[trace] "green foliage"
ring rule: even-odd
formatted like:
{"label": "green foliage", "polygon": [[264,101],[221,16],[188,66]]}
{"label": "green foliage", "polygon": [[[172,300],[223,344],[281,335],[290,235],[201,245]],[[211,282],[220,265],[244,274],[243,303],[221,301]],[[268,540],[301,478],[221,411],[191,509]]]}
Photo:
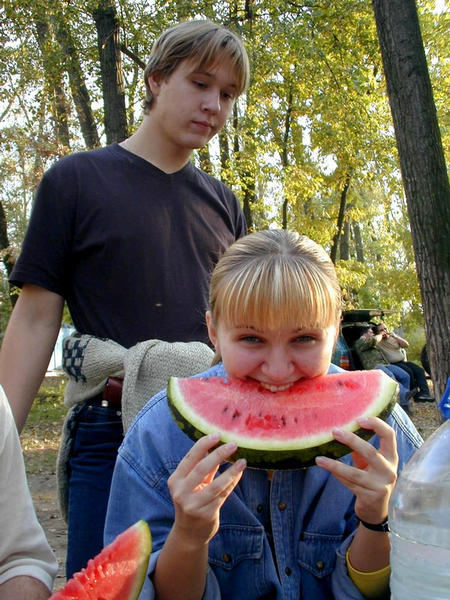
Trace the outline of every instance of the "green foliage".
{"label": "green foliage", "polygon": [[28,416],[26,424],[21,435],[21,442],[25,453],[27,473],[55,472],[56,459],[63,422],[67,409],[63,403],[64,390],[66,383],[64,377],[46,377],[41,386]]}
{"label": "green foliage", "polygon": [[4,331],[8,322],[11,310],[11,305],[9,297],[9,286],[6,279],[6,276],[2,276],[0,279],[0,345],[2,340]]}
{"label": "green foliage", "polygon": [[52,420],[59,420],[66,410],[63,404],[66,382],[65,377],[47,377],[37,392],[33,407],[30,413],[29,420],[30,425],[35,424],[42,416],[46,414],[46,418]]}
{"label": "green foliage", "polygon": [[422,349],[425,343],[425,332],[423,327],[419,327],[409,321],[411,319],[405,319],[402,330],[404,332],[409,345],[407,352],[407,359],[421,366],[422,366],[421,360],[420,358]]}
{"label": "green foliage", "polygon": [[[286,226],[311,236],[330,251],[336,234],[341,195],[346,180],[349,184],[343,224],[349,223],[349,260],[343,260],[338,253],[337,268],[348,306],[376,306],[394,310],[397,322],[413,331],[423,320],[409,228],[371,3],[364,0],[319,0],[309,4],[280,0],[222,0],[212,3],[205,0],[116,0],[115,5],[121,29],[123,73],[126,87],[126,103],[130,132],[136,128],[142,118],[141,103],[144,93],[142,71],[132,56],[146,63],[153,42],[162,30],[182,19],[208,17],[239,32],[247,45],[252,69],[249,92],[238,101],[235,116],[224,132],[228,153],[214,140],[208,145],[212,172],[230,185],[240,200],[249,199],[254,229]],[[85,145],[75,104],[68,54],[63,51],[57,29],[62,27],[73,41],[101,142],[105,143],[103,121],[102,92],[95,25],[92,16],[99,0],[24,0],[3,3],[0,8],[0,142],[0,180],[11,248],[17,255],[31,209],[33,192],[44,170],[62,154],[84,149]],[[449,95],[448,14],[435,12],[432,0],[418,0],[418,5],[445,149],[449,149],[448,99]],[[2,271],[1,298],[4,304],[7,300],[6,277]],[[8,309],[4,306],[1,313],[2,329]]]}

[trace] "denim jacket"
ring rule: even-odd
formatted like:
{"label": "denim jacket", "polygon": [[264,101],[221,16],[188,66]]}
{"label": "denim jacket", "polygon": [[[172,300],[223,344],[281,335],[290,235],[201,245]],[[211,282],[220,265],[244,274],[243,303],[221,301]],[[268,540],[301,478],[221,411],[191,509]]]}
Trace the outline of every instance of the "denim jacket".
{"label": "denim jacket", "polygon": [[[347,574],[345,554],[357,526],[353,494],[327,472],[319,467],[311,467],[306,469],[275,471],[272,480],[268,480],[266,471],[247,468],[234,492],[226,501],[221,509],[219,530],[209,544],[209,566],[204,600],[327,600],[364,600]],[[120,449],[114,473],[105,529],[105,543],[111,542],[116,535],[139,519],[145,519],[149,524],[152,535],[153,549],[149,564],[149,575],[139,596],[139,600],[155,598],[151,577],[160,551],[173,524],[174,510],[166,481],[193,444],[173,421],[168,408],[166,394],[164,390],[152,398],[141,411],[130,428]],[[397,406],[388,421],[396,433],[401,469],[421,443],[420,437],[406,414]],[[218,364],[204,374],[212,376],[225,376],[223,365]],[[349,454],[339,459],[349,464],[352,458]],[[329,373],[342,370],[331,364]],[[379,439],[375,435],[370,441],[376,445]]]}

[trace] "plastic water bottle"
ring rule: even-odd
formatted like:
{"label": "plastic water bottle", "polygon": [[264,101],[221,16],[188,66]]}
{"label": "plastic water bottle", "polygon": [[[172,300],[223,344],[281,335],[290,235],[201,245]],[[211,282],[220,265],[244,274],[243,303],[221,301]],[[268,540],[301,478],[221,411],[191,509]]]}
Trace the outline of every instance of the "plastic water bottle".
{"label": "plastic water bottle", "polygon": [[391,600],[450,600],[450,398],[450,377],[440,406],[446,420],[426,441],[410,460],[401,473],[392,495],[389,510],[389,521],[391,533]]}

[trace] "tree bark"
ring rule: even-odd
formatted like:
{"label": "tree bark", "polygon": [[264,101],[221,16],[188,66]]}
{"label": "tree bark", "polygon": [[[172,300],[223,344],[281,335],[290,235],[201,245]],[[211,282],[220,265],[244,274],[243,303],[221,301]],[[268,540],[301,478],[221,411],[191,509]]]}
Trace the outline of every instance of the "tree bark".
{"label": "tree bark", "polygon": [[[14,266],[15,262],[13,255],[9,252],[9,240],[7,230],[7,223],[6,216],[3,205],[2,201],[0,199],[0,252],[2,257],[2,261],[5,267],[8,277],[11,273]],[[12,307],[15,305],[18,295],[11,292],[10,299]]]}
{"label": "tree bark", "polygon": [[7,232],[7,223],[6,216],[3,205],[2,201],[0,199],[0,250],[2,253],[2,261],[6,269],[8,276],[9,276],[11,272],[14,265],[14,262],[10,253],[9,252],[9,240]]}
{"label": "tree bark", "polygon": [[[284,123],[284,127],[281,157],[281,161],[283,169],[286,169],[289,163],[289,159],[288,146],[290,134],[293,105],[293,98],[292,85],[290,85],[288,91],[287,106]],[[285,197],[283,201],[282,210],[282,229],[287,229],[288,214],[288,199]]]}
{"label": "tree bark", "polygon": [[348,219],[344,222],[343,231],[340,239],[339,250],[339,256],[340,260],[349,260],[350,256],[350,223]]}
{"label": "tree bark", "polygon": [[93,12],[93,16],[97,31],[104,109],[104,117],[106,140],[108,144],[124,140],[128,135],[123,77],[122,71],[121,48],[118,23],[114,0],[101,0]]}
{"label": "tree bark", "polygon": [[352,228],[355,242],[356,256],[358,262],[363,263],[365,262],[364,255],[364,247],[362,238],[360,225],[359,222],[352,221]]}
{"label": "tree bark", "polygon": [[64,86],[59,68],[59,57],[55,50],[50,32],[48,17],[40,14],[36,11],[33,16],[37,42],[41,52],[44,76],[47,83],[50,100],[53,110],[53,116],[57,140],[65,148],[59,153],[64,154],[70,150],[70,137],[68,124],[69,116],[69,108],[64,89]]}
{"label": "tree bark", "polygon": [[78,118],[79,123],[86,147],[90,149],[101,146],[96,125],[92,110],[89,93],[86,85],[79,58],[77,49],[67,22],[61,9],[58,9],[54,18],[55,32],[56,38],[61,48],[65,63],[65,67],[69,76],[70,87]]}
{"label": "tree bark", "polygon": [[197,152],[199,159],[200,164],[200,168],[207,173],[211,175],[213,174],[213,170],[211,160],[208,143],[206,145],[198,149]]}
{"label": "tree bark", "polygon": [[443,394],[450,369],[450,246],[448,236],[450,229],[450,189],[434,101],[420,29],[418,16],[414,0],[373,0],[373,4],[400,162],[401,171],[407,204],[416,263],[422,298],[428,348],[436,398]]}
{"label": "tree bark", "polygon": [[330,257],[333,263],[336,264],[337,255],[341,233],[344,221],[345,215],[346,203],[350,182],[351,177],[349,173],[346,176],[345,182],[340,197],[340,204],[336,232],[333,241],[332,247],[330,253]]}
{"label": "tree bark", "polygon": [[[240,160],[242,154],[241,145],[238,134],[238,120],[237,103],[235,103],[233,110],[233,124],[234,128],[233,149],[233,163],[238,171],[243,194],[242,207],[249,233],[254,230],[254,225],[253,208],[256,203],[256,190],[255,175],[249,171],[245,165],[245,161]],[[247,44],[251,49],[252,31],[254,15],[252,9],[252,0],[246,0],[243,13],[243,18],[241,21],[240,12],[240,4],[235,1],[230,4],[230,24],[242,35],[243,29],[247,29]],[[249,93],[247,91],[247,102],[250,102]]]}
{"label": "tree bark", "polygon": [[239,173],[239,178],[241,182],[243,190],[243,211],[246,221],[247,227],[249,232],[253,231],[254,225],[252,211],[252,206],[256,201],[254,176],[247,172],[245,168],[241,167],[239,157],[241,152],[240,149],[239,138],[237,133],[238,117],[236,103],[233,110],[233,121],[235,134],[233,144],[234,162],[237,166]]}
{"label": "tree bark", "polygon": [[228,169],[230,164],[230,152],[229,148],[228,135],[225,127],[218,133],[219,140],[220,160],[221,170],[224,171]]}

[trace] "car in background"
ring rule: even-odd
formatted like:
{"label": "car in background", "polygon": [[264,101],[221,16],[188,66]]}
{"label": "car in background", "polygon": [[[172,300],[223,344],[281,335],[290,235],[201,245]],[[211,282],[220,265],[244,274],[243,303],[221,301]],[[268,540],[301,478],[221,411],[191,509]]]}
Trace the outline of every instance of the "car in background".
{"label": "car in background", "polygon": [[354,309],[352,310],[343,311],[339,334],[332,358],[332,363],[346,370],[362,370],[363,368],[359,358],[353,347],[356,340],[361,336],[361,332],[367,327],[376,325],[382,321],[384,316],[390,312],[379,309]]}

